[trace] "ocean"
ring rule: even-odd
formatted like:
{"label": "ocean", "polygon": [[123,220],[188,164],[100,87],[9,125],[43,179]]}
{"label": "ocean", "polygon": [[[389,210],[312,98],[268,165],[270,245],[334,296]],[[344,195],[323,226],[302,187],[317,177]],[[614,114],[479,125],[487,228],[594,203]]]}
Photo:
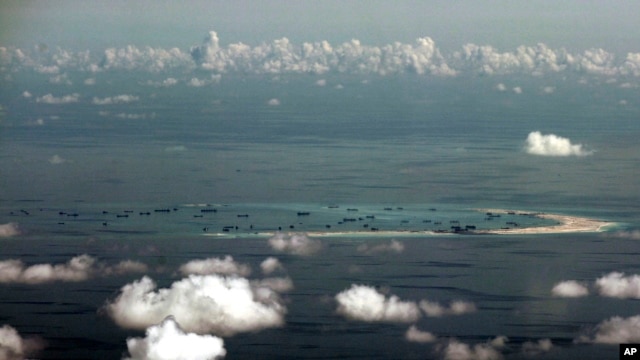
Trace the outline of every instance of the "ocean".
{"label": "ocean", "polygon": [[[183,330],[222,337],[227,359],[480,359],[601,359],[618,357],[617,331],[631,325],[632,340],[637,340],[638,293],[608,294],[599,280],[618,272],[633,285],[639,272],[640,182],[640,107],[637,86],[576,74],[529,76],[471,76],[446,77],[405,75],[226,75],[208,87],[161,86],[167,74],[103,72],[92,75],[97,85],[72,87],[44,82],[41,74],[17,73],[1,86],[0,161],[0,253],[0,323],[16,328],[23,337],[38,340],[40,350],[32,356],[43,359],[118,359],[130,356],[126,339],[145,338],[145,326],[123,325],[132,319],[119,319],[109,307],[123,299],[124,288],[147,276],[156,283],[151,292],[180,288],[189,278],[182,266],[194,260],[214,259],[246,270],[200,276],[251,281],[255,301],[277,312],[279,323],[254,324],[259,315],[243,320],[246,327],[233,328],[233,316],[226,314],[208,331]],[[452,231],[452,226],[492,229],[551,225],[552,221],[530,216],[504,214],[494,218],[477,209],[507,209],[587,217],[615,223],[602,232],[522,235],[478,234]],[[529,134],[536,131],[561,137],[583,146],[580,155],[540,156],[525,151]],[[9,274],[10,260],[21,260],[22,271],[35,264],[51,264],[47,274],[66,273],[40,282]],[[21,95],[25,90],[37,95],[81,93],[78,101],[63,104],[39,102]],[[557,284],[570,279],[582,284],[589,294],[571,297],[551,292]],[[197,292],[172,299],[194,317],[208,318],[206,306],[187,307]],[[130,93],[138,100],[99,106],[90,99]],[[288,286],[254,285],[273,277],[290,282]],[[66,75],[73,84],[81,84],[88,74],[81,72]],[[279,266],[273,273],[262,264],[268,258],[276,258]],[[80,266],[63,265],[83,254],[88,256]],[[406,338],[412,326],[423,340]],[[127,259],[137,266],[117,267]],[[467,304],[458,312],[455,302]],[[145,318],[144,305],[136,309]]]}

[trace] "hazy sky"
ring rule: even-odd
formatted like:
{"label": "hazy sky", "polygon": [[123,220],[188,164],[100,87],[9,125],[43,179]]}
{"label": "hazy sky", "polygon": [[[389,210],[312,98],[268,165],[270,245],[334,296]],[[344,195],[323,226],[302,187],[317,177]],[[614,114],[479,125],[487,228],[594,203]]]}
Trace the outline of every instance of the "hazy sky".
{"label": "hazy sky", "polygon": [[443,50],[456,50],[466,43],[494,46],[502,50],[510,50],[520,45],[532,45],[542,42],[554,48],[565,47],[570,50],[601,48],[622,54],[640,51],[640,27],[637,20],[640,13],[640,1],[590,1],[586,0],[550,1],[515,1],[501,0],[479,1],[386,1],[374,0],[340,1],[335,0],[313,1],[272,0],[268,1],[120,1],[43,1],[4,0],[0,5],[0,46],[30,47],[39,43],[76,50],[87,49],[98,51],[108,47],[122,47],[126,45],[187,48],[200,43],[209,30],[216,30],[223,45],[238,42],[254,45],[286,36],[294,43],[326,40],[335,44],[356,38],[367,44],[380,45],[397,41],[408,43],[419,37],[430,36]]}

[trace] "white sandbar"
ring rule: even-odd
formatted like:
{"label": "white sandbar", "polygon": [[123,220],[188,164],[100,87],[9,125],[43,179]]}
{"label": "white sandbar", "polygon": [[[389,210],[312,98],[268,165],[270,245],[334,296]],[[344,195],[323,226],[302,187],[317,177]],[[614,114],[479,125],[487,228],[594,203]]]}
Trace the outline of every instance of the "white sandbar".
{"label": "white sandbar", "polygon": [[520,234],[542,234],[565,233],[603,232],[607,226],[615,225],[615,223],[590,218],[555,214],[497,209],[477,209],[480,211],[496,214],[509,214],[534,216],[540,218],[554,220],[559,223],[555,225],[543,226],[525,227],[521,228],[515,227],[500,229],[481,230],[475,231],[475,233],[486,234],[509,234],[513,235]]}

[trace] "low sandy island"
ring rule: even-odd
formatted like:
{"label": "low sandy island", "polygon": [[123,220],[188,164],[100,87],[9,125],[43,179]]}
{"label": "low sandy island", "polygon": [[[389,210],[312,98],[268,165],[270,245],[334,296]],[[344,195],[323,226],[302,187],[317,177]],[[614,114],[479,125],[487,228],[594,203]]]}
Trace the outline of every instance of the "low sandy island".
{"label": "low sandy island", "polygon": [[[357,231],[302,231],[298,233],[311,237],[342,237],[357,236],[380,237],[388,237],[448,235],[456,234],[467,235],[487,235],[485,234],[508,235],[546,234],[563,233],[588,233],[601,232],[605,231],[607,227],[615,225],[617,223],[583,217],[555,214],[499,209],[475,209],[477,211],[494,214],[507,214],[523,216],[531,216],[556,221],[557,224],[546,226],[538,226],[522,227],[514,226],[506,228],[467,230],[458,232],[448,231],[411,230]],[[252,235],[268,237],[273,236],[278,232],[256,232]],[[203,235],[212,236],[236,236],[239,234],[219,233],[209,233]]]}
{"label": "low sandy island", "polygon": [[616,224],[614,222],[610,222],[582,217],[534,212],[529,212],[499,209],[479,209],[479,211],[495,214],[506,214],[527,215],[557,221],[557,224],[548,226],[539,226],[518,228],[518,227],[484,230],[478,230],[473,233],[481,234],[541,234],[564,233],[574,233],[597,232],[605,231],[606,227]]}

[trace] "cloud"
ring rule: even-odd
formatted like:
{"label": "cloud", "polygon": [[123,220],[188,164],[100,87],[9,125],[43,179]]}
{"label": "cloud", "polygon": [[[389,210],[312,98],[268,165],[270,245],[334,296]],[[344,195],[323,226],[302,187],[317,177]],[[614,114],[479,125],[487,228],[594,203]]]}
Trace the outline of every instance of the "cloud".
{"label": "cloud", "polygon": [[583,335],[576,339],[577,342],[600,343],[607,344],[636,343],[640,342],[640,315],[636,315],[628,318],[624,318],[617,316],[605,320],[596,326],[591,335]]}
{"label": "cloud", "polygon": [[267,101],[267,105],[272,106],[279,106],[281,104],[279,99],[275,98],[273,98]]}
{"label": "cloud", "polygon": [[475,344],[473,347],[456,339],[450,339],[445,345],[441,345],[436,348],[436,351],[442,355],[445,360],[498,360],[504,358],[499,350],[500,350],[508,340],[505,336],[499,336],[494,339],[485,343]]}
{"label": "cloud", "polygon": [[293,290],[294,286],[293,281],[288,277],[270,277],[272,278],[267,278],[257,281],[253,281],[252,283],[255,287],[260,288],[262,287],[267,288],[279,293],[284,293]]}
{"label": "cloud", "polygon": [[28,91],[25,90],[22,94],[23,97],[27,98],[31,98],[32,96],[32,94]]}
{"label": "cloud", "polygon": [[55,165],[63,164],[63,163],[67,162],[67,160],[63,158],[56,154],[57,155],[54,155],[48,160],[50,164]]}
{"label": "cloud", "polygon": [[574,280],[569,280],[567,281],[563,281],[555,285],[552,289],[552,295],[559,297],[581,297],[586,296],[590,293],[588,287]]}
{"label": "cloud", "polygon": [[522,94],[522,88],[520,87],[515,87],[511,90],[516,94]]}
{"label": "cloud", "polygon": [[536,342],[528,341],[522,344],[522,351],[525,355],[530,356],[535,356],[545,352],[549,351],[553,348],[553,344],[551,340],[547,338],[541,339]]}
{"label": "cloud", "polygon": [[[600,296],[624,299],[630,298],[635,299],[640,299],[640,275],[626,275],[620,272],[612,272],[599,278],[594,281],[593,288]],[[552,292],[553,296],[566,297],[576,297],[587,296],[589,293],[589,289],[586,285],[574,280],[569,280],[558,283],[553,287]]]}
{"label": "cloud", "polygon": [[268,275],[273,273],[274,272],[279,270],[282,271],[284,270],[284,266],[282,264],[277,258],[273,257],[269,257],[266,259],[260,264],[263,274]]}
{"label": "cloud", "polygon": [[139,280],[124,286],[115,300],[106,303],[105,309],[109,316],[120,326],[124,328],[143,329],[158,323],[171,314],[186,331],[200,333],[211,333],[221,336],[230,336],[239,332],[255,331],[266,328],[283,326],[286,309],[277,293],[266,287],[256,287],[244,278],[213,275],[192,275],[187,278],[174,282],[170,288],[156,289],[157,285],[152,279],[146,276]]}
{"label": "cloud", "polygon": [[139,100],[139,97],[132,95],[123,94],[115,96],[111,97],[101,98],[93,97],[92,103],[96,105],[108,105],[126,103],[134,102]]}
{"label": "cloud", "polygon": [[202,260],[193,260],[179,267],[179,272],[183,275],[189,275],[193,274],[202,275],[209,275],[213,274],[226,275],[237,275],[243,277],[250,275],[251,271],[250,266],[235,262],[232,256],[228,255],[223,258],[209,258]]}
{"label": "cloud", "polygon": [[6,237],[10,237],[18,235],[22,232],[20,230],[18,224],[14,222],[4,224],[0,224],[0,238]]}
{"label": "cloud", "polygon": [[445,307],[436,302],[425,300],[421,300],[419,304],[420,309],[424,312],[426,316],[433,317],[440,317],[448,315],[460,315],[477,311],[475,304],[469,302],[458,300],[451,302],[450,307]]}
{"label": "cloud", "polygon": [[318,252],[322,249],[323,245],[321,241],[312,239],[303,234],[294,233],[292,234],[277,233],[268,240],[269,245],[275,250],[292,254],[305,256],[312,255]]}
{"label": "cloud", "polygon": [[218,337],[210,335],[200,335],[192,333],[186,333],[175,320],[173,317],[169,316],[163,320],[160,324],[146,328],[146,338],[131,338],[127,339],[127,346],[130,357],[126,357],[125,360],[172,360],[176,359],[187,360],[211,360],[223,358],[226,354],[226,350],[224,347],[224,340]]}
{"label": "cloud", "polygon": [[77,92],[72,94],[59,97],[55,97],[51,94],[47,94],[41,97],[36,98],[36,102],[40,103],[51,104],[65,104],[78,102],[80,96]]}
{"label": "cloud", "polygon": [[39,338],[31,337],[33,338],[25,338],[21,337],[17,330],[11,326],[4,324],[0,329],[0,359],[5,360],[21,360],[38,352],[45,347],[45,342]]}
{"label": "cloud", "polygon": [[414,324],[405,332],[405,339],[410,342],[427,343],[435,342],[437,339],[437,337],[431,333],[419,330]]}
{"label": "cloud", "polygon": [[534,131],[529,134],[526,141],[525,150],[528,153],[533,155],[548,156],[584,156],[589,155],[593,152],[584,150],[581,144],[576,144],[578,145],[571,144],[570,140],[553,134],[543,135],[538,131]]}
{"label": "cloud", "polygon": [[353,320],[369,322],[399,322],[404,323],[417,321],[421,316],[419,308],[416,303],[407,301],[401,301],[398,297],[394,295],[387,297],[372,287],[353,284],[350,288],[339,293],[334,297],[338,304],[337,313]]}
{"label": "cloud", "polygon": [[625,276],[625,274],[620,272],[613,272],[599,278],[595,282],[595,287],[601,296],[612,297],[623,299],[629,298],[640,299],[640,275],[633,275]]}
{"label": "cloud", "polygon": [[389,243],[385,243],[376,245],[363,244],[357,247],[357,251],[363,253],[368,254],[383,253],[387,252],[392,253],[401,253],[404,251],[405,247],[403,243],[399,241],[395,240],[391,240]]}
{"label": "cloud", "polygon": [[135,272],[145,272],[149,270],[146,265],[138,262],[127,260],[121,262],[113,266],[109,266],[99,262],[94,257],[84,254],[73,258],[64,264],[36,264],[27,267],[22,261],[13,259],[0,261],[0,283],[10,283],[39,284],[59,281],[64,282],[77,282],[84,281],[96,276],[107,276]]}

